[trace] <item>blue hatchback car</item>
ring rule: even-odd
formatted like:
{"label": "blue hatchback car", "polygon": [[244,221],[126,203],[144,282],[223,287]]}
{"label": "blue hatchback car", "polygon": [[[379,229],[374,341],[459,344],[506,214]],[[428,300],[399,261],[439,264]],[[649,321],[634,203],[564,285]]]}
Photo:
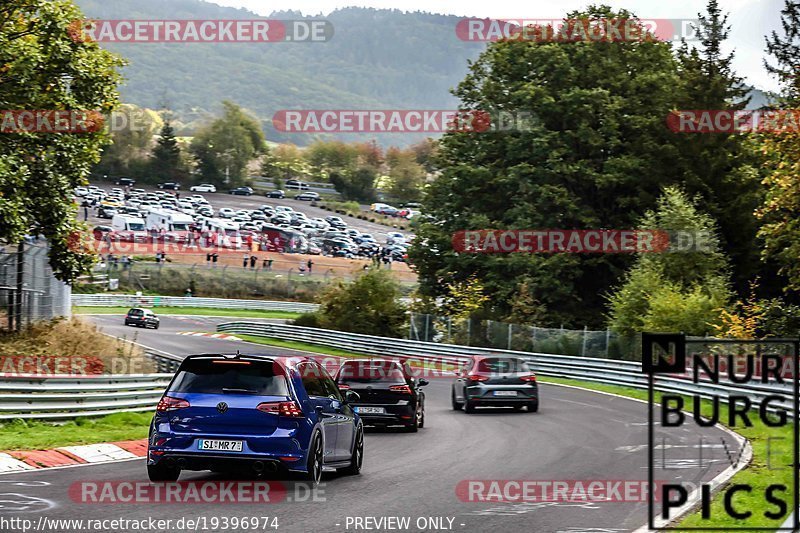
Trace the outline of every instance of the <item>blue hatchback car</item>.
{"label": "blue hatchback car", "polygon": [[256,474],[281,470],[298,473],[313,483],[320,482],[323,466],[331,467],[348,474],[359,474],[363,459],[363,424],[350,405],[360,399],[352,390],[343,395],[327,372],[316,362],[307,358],[241,354],[194,354],[184,359],[158,404],[150,429],[147,459],[148,476],[151,481],[176,481],[182,470],[208,470],[223,472],[247,470]]}

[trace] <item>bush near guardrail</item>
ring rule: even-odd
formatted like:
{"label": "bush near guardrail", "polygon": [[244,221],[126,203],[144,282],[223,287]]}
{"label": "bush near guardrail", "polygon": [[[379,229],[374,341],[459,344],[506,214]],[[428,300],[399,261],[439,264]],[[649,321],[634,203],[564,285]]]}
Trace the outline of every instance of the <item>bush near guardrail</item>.
{"label": "bush near guardrail", "polygon": [[286,301],[252,300],[213,298],[161,296],[139,296],[127,294],[73,294],[71,300],[73,306],[130,307],[140,306],[145,307],[196,307],[226,309],[242,309],[272,311],[281,311],[305,313],[314,311],[318,308],[318,304]]}
{"label": "bush near guardrail", "polygon": [[[473,355],[511,356],[525,358],[536,373],[545,376],[565,378],[644,389],[648,387],[647,375],[643,373],[641,363],[637,362],[493,349],[379,337],[345,332],[280,324],[267,324],[243,321],[221,323],[217,327],[218,332],[259,336],[323,345],[361,354],[449,364],[461,364]],[[770,395],[781,394],[788,399],[793,396],[793,387],[788,383],[783,386],[755,383],[739,384],[735,386],[705,382],[696,384],[682,377],[659,375],[654,378],[654,388],[660,391],[688,395],[696,394],[702,398],[711,399],[731,393],[746,395],[755,403]]]}
{"label": "bush near guardrail", "polygon": [[136,412],[153,410],[173,374],[139,374],[137,375],[44,377],[35,375],[21,376],[0,376],[0,420],[23,419],[56,420],[74,418],[78,416],[100,416],[123,412]]}

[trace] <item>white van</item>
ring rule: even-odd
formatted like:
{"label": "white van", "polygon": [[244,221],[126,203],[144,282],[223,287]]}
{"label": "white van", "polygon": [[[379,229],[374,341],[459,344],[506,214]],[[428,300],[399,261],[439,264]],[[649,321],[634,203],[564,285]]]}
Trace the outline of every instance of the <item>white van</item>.
{"label": "white van", "polygon": [[114,231],[121,240],[129,241],[144,242],[148,237],[145,222],[142,218],[136,216],[125,214],[117,214],[112,217],[111,225]]}
{"label": "white van", "polygon": [[154,209],[149,211],[145,218],[146,228],[149,232],[160,234],[163,228],[165,240],[173,242],[185,242],[189,241],[190,226],[193,222],[192,217],[183,213],[179,212],[162,209]]}
{"label": "white van", "polygon": [[216,218],[210,218],[203,221],[203,226],[201,230],[215,233],[217,235],[216,242],[218,246],[230,248],[238,248],[242,243],[242,239],[239,231],[240,227],[239,223],[224,219]]}

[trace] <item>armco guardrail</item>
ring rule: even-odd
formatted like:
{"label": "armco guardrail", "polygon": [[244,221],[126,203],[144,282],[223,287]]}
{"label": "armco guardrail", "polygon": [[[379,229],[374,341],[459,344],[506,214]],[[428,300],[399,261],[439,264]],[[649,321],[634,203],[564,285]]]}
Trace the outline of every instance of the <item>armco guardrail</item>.
{"label": "armco guardrail", "polygon": [[72,294],[72,305],[91,307],[95,306],[130,307],[138,306],[149,307],[198,307],[224,309],[247,309],[254,310],[300,312],[300,313],[316,311],[318,304],[286,301],[249,300],[191,297],[157,296],[141,296],[121,294]]}
{"label": "armco guardrail", "polygon": [[[560,377],[645,389],[648,385],[647,376],[641,371],[641,363],[635,362],[493,349],[388,338],[282,324],[270,324],[239,321],[219,324],[216,331],[237,334],[247,334],[323,345],[361,354],[412,359],[445,364],[459,364],[472,355],[506,355],[526,358],[537,373],[543,376]],[[781,394],[790,399],[794,390],[788,382],[785,386],[778,386],[753,383],[741,384],[734,387],[706,382],[696,384],[682,377],[659,375],[654,380],[655,388],[661,391],[685,394],[695,394],[708,399],[733,392],[746,395],[756,402],[770,395]]]}
{"label": "armco guardrail", "polygon": [[0,376],[0,420],[19,419],[31,419],[54,420],[75,418],[77,416],[99,416],[123,412],[152,411],[159,399],[173,374],[156,374],[83,376]]}

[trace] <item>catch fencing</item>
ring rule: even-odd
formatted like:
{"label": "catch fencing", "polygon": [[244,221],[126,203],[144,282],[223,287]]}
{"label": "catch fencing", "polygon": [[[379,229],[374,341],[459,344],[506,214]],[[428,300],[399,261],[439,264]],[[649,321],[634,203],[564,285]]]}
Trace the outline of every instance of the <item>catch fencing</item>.
{"label": "catch fencing", "polygon": [[49,265],[49,247],[44,240],[27,239],[22,245],[0,247],[0,328],[6,328],[10,330],[18,330],[37,321],[48,320],[61,316],[70,316],[71,311],[70,300],[71,289],[69,285],[59,281],[55,277]]}

